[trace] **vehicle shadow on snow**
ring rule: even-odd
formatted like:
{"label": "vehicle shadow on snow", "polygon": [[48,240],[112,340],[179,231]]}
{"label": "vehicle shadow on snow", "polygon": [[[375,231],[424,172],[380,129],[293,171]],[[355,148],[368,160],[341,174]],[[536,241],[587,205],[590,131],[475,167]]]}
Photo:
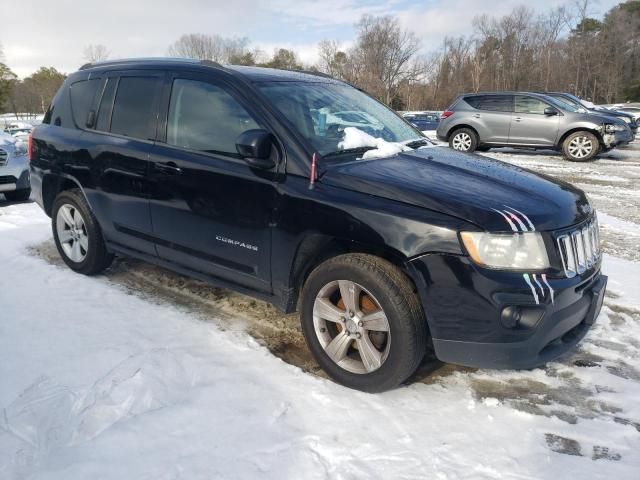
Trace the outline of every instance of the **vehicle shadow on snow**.
{"label": "vehicle shadow on snow", "polygon": [[31,199],[22,201],[8,201],[4,195],[0,193],[0,208],[8,206],[26,204],[27,204],[35,202]]}

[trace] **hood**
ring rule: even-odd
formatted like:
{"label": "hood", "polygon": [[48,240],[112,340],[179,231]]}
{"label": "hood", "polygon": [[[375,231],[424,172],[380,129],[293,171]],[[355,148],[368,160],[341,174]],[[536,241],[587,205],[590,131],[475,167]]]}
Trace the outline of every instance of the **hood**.
{"label": "hood", "polygon": [[355,161],[325,165],[326,170],[320,179],[320,183],[397,201],[450,215],[472,223],[484,230],[494,231],[531,230],[553,230],[570,226],[587,218],[592,211],[584,192],[567,183],[506,163],[477,155],[458,152],[445,147],[433,147],[406,152],[387,158]]}
{"label": "hood", "polygon": [[13,136],[3,132],[0,132],[0,146],[14,145],[17,141]]}
{"label": "hood", "polygon": [[575,114],[581,116],[580,120],[593,122],[600,123],[605,123],[618,124],[625,125],[626,123],[621,117],[621,116],[612,112],[603,111],[597,110],[589,110],[584,113],[579,113]]}

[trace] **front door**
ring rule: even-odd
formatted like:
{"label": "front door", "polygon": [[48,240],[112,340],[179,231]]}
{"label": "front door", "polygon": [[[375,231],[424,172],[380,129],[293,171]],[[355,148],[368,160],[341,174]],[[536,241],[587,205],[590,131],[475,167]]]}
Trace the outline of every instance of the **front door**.
{"label": "front door", "polygon": [[161,139],[152,149],[150,183],[152,192],[150,201],[151,217],[158,255],[162,258],[193,270],[210,274],[231,282],[266,292],[270,291],[271,219],[275,194],[274,173],[252,169],[237,153],[235,145],[237,137],[246,130],[265,127],[264,125],[233,89],[212,77],[196,74],[183,74],[172,77],[167,85],[166,94],[165,132],[158,134]]}
{"label": "front door", "polygon": [[513,145],[554,146],[557,138],[559,125],[559,115],[544,115],[545,108],[553,108],[551,105],[537,98],[524,95],[515,95],[515,102],[514,111],[512,118],[509,139],[509,143]]}

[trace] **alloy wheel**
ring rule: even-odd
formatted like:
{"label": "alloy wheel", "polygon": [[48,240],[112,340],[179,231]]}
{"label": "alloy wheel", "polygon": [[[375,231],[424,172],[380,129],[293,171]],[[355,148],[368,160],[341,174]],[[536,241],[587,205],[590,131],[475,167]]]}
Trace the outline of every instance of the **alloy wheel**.
{"label": "alloy wheel", "polygon": [[461,132],[456,134],[453,138],[452,143],[453,148],[457,150],[463,151],[467,151],[470,149],[472,142],[471,136],[465,132]]}
{"label": "alloy wheel", "polygon": [[58,210],[56,218],[56,231],[60,245],[65,255],[73,262],[80,263],[86,258],[89,246],[89,240],[84,219],[77,208],[69,204],[64,204]]}
{"label": "alloy wheel", "polygon": [[344,369],[352,373],[365,374],[378,370],[384,363],[388,356],[391,342],[390,326],[386,314],[375,297],[358,283],[346,280],[331,281],[321,289],[315,299],[313,311],[313,320],[315,332],[322,347],[331,360]]}
{"label": "alloy wheel", "polygon": [[577,136],[571,140],[568,146],[568,151],[572,157],[580,159],[584,158],[590,155],[594,148],[592,140],[586,136]]}

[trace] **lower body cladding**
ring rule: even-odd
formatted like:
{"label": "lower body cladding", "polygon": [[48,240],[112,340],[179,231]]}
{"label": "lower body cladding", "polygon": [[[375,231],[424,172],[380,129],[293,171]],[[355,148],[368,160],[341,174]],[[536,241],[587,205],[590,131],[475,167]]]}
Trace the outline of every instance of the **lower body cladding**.
{"label": "lower body cladding", "polygon": [[598,265],[582,275],[571,278],[551,278],[541,275],[490,270],[477,267],[465,256],[432,254],[419,257],[409,263],[410,272],[418,288],[428,321],[436,357],[443,362],[481,368],[527,369],[539,366],[560,356],[575,347],[593,324],[601,308],[606,288],[607,277],[601,274]]}

